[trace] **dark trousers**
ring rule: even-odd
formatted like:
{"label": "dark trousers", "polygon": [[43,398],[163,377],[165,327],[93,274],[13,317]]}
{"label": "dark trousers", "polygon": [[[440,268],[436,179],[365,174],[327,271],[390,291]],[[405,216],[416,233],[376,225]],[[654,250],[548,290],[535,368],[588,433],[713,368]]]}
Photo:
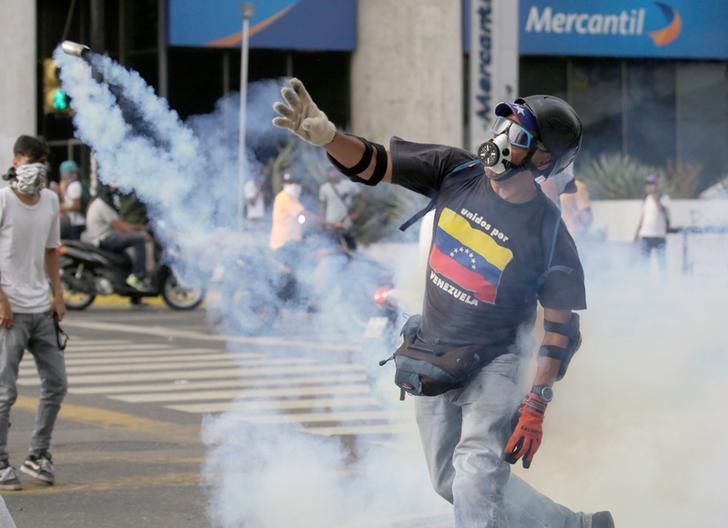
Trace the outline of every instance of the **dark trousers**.
{"label": "dark trousers", "polygon": [[145,236],[139,233],[125,233],[113,232],[105,237],[99,244],[100,248],[108,251],[119,252],[131,247],[134,253],[132,273],[141,280],[146,276],[146,243]]}
{"label": "dark trousers", "polygon": [[662,237],[642,237],[640,240],[640,251],[644,261],[648,261],[652,252],[655,251],[660,269],[666,269],[666,238]]}
{"label": "dark trousers", "polygon": [[68,238],[72,240],[80,240],[82,234],[85,229],[85,225],[72,225],[69,227]]}

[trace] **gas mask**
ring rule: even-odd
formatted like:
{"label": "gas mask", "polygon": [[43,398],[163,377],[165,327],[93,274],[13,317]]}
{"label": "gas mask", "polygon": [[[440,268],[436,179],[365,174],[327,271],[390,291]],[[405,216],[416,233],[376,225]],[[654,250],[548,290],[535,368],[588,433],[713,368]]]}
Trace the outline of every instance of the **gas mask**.
{"label": "gas mask", "polygon": [[47,165],[43,163],[31,163],[15,167],[15,179],[11,183],[11,187],[26,196],[33,196],[46,186],[46,177],[48,170]]}
{"label": "gas mask", "polygon": [[290,196],[295,199],[299,199],[302,189],[301,185],[296,183],[289,183],[284,186],[283,190]]}
{"label": "gas mask", "polygon": [[482,144],[478,149],[478,155],[483,165],[489,168],[497,175],[501,175],[513,167],[511,160],[511,155],[512,151],[510,147],[510,142],[507,134],[499,134],[492,139]]}

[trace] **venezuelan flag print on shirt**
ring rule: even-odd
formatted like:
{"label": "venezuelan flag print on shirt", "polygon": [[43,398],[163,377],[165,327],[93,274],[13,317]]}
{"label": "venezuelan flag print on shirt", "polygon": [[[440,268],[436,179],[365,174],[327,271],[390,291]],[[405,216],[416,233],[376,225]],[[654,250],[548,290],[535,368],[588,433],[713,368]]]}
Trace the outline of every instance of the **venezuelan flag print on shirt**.
{"label": "venezuelan flag print on shirt", "polygon": [[432,269],[465,290],[472,292],[473,297],[487,303],[494,304],[501,275],[513,257],[511,250],[499,245],[491,236],[480,230],[472,227],[466,219],[450,209],[445,208],[440,215],[428,263]]}

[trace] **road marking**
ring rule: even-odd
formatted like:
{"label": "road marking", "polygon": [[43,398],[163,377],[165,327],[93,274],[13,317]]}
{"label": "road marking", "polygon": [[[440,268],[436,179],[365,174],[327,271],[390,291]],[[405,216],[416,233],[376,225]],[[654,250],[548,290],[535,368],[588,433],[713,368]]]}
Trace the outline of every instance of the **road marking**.
{"label": "road marking", "polygon": [[316,434],[326,436],[348,436],[371,435],[398,435],[413,431],[413,425],[398,423],[390,424],[354,425],[342,425],[323,427],[307,427],[305,431],[312,434]]}
{"label": "road marking", "polygon": [[[278,367],[210,369],[190,370],[191,371],[179,370],[163,372],[126,374],[86,375],[74,377],[70,382],[74,384],[92,384],[162,380],[191,379],[220,379],[231,378],[272,376],[311,372],[344,372],[361,371],[365,369],[362,365],[340,364],[327,364],[325,365],[295,365]],[[26,386],[39,386],[41,381],[36,378],[25,380],[19,380],[20,384]]]}
{"label": "road marking", "polygon": [[[67,352],[66,360],[71,394],[102,395],[110,399],[130,404],[157,404],[173,411],[195,414],[233,412],[232,417],[257,426],[266,427],[287,423],[301,423],[304,431],[322,435],[369,435],[388,436],[400,434],[412,428],[402,413],[385,410],[370,390],[366,366],[341,362],[333,364],[306,357],[271,357],[259,352],[226,352],[220,347],[187,348],[165,343],[137,345],[129,341],[117,341],[108,344],[81,342]],[[162,422],[140,419],[123,413],[106,415],[75,410],[77,420],[123,427],[169,436],[167,427]],[[20,385],[38,386],[40,382],[33,366],[26,363],[21,370]],[[291,346],[302,346],[289,340],[280,340]],[[69,410],[65,404],[62,416],[67,417]],[[264,343],[256,339],[255,344]]]}
{"label": "road marking", "polygon": [[294,413],[275,415],[243,415],[235,414],[233,419],[256,424],[280,424],[296,422],[301,423],[326,423],[330,422],[334,423],[352,421],[390,421],[398,417],[387,411],[377,410],[373,411],[345,412]]}
{"label": "road marking", "polygon": [[22,496],[35,495],[44,495],[70,493],[109,492],[127,489],[137,489],[155,487],[179,487],[198,486],[200,482],[200,475],[198,471],[194,473],[171,473],[159,475],[144,475],[111,480],[106,480],[84,483],[58,482],[52,486],[37,484],[30,488],[24,482],[24,490],[21,492]]}
{"label": "road marking", "polygon": [[[380,403],[373,397],[357,397],[355,398],[329,398],[294,400],[262,400],[245,402],[242,410],[247,411],[310,409],[358,407],[376,407]],[[216,403],[205,403],[174,405],[165,406],[168,408],[179,411],[198,414],[218,413],[238,410],[239,406],[234,402]]]}
{"label": "road marking", "polygon": [[[176,361],[168,361],[164,363],[132,364],[73,366],[67,367],[67,374],[85,374],[111,372],[135,372],[139,371],[148,372],[162,370],[169,370],[173,368],[188,368],[192,369],[223,366],[227,365],[231,367],[241,366],[248,367],[271,364],[271,365],[280,364],[292,365],[299,364],[314,364],[316,360],[308,358],[260,358],[235,360],[231,358],[225,358],[216,360],[198,359],[198,361],[181,364]],[[32,367],[22,367],[19,372],[25,375],[31,375],[37,371]]]}
{"label": "road marking", "polygon": [[128,350],[148,350],[159,349],[163,350],[172,348],[174,345],[160,344],[132,344],[128,342],[124,343],[103,345],[88,345],[90,346],[79,345],[73,346],[69,343],[66,353],[70,353],[92,351],[105,351],[114,352]]}
{"label": "road marking", "polygon": [[[142,432],[172,441],[199,444],[198,431],[198,426],[186,427],[174,423],[150,419],[130,414],[93,407],[83,406],[64,402],[61,407],[60,415],[61,419],[97,426],[109,428],[119,428]],[[14,406],[16,408],[35,413],[38,403],[37,399],[19,395]]]}
{"label": "road marking", "polygon": [[117,364],[131,364],[142,363],[146,364],[170,362],[173,358],[175,362],[195,362],[204,359],[222,359],[229,358],[231,361],[241,359],[253,359],[266,358],[261,354],[237,353],[206,353],[204,354],[180,354],[176,356],[149,357],[97,358],[86,359],[70,358],[66,358],[66,365],[71,366]]}
{"label": "road marking", "polygon": [[296,387],[253,389],[240,391],[232,390],[205,391],[174,393],[157,393],[108,396],[112,399],[129,403],[173,402],[210,400],[229,400],[233,398],[241,399],[246,398],[268,398],[286,396],[305,396],[339,394],[370,394],[370,387],[364,383],[354,385],[331,385]]}
{"label": "road marking", "polygon": [[226,388],[239,388],[282,385],[282,386],[310,384],[355,382],[366,382],[368,378],[365,374],[354,373],[350,374],[340,374],[336,376],[290,376],[283,378],[270,378],[239,380],[211,380],[196,382],[171,382],[155,384],[106,385],[91,387],[75,387],[71,384],[70,391],[75,394],[114,394],[156,392],[168,392],[201,389]]}
{"label": "road marking", "polygon": [[353,344],[327,343],[300,339],[269,337],[254,337],[214,335],[188,330],[180,330],[156,325],[152,326],[146,326],[116,323],[107,323],[84,321],[69,321],[63,324],[71,327],[117,332],[159,336],[165,338],[174,337],[216,342],[239,343],[253,345],[282,347],[289,350],[291,347],[325,350],[350,351],[356,351],[357,347]]}
{"label": "road marking", "polygon": [[[145,358],[157,357],[195,355],[213,353],[218,353],[223,352],[219,349],[201,348],[191,348],[189,349],[154,349],[143,351],[135,351],[117,352],[111,353],[107,352],[95,353],[72,353],[66,355],[66,359],[76,359],[80,358],[97,359],[106,359]],[[254,357],[265,357],[263,354],[247,352],[248,353],[240,353]]]}
{"label": "road marking", "polygon": [[103,346],[108,345],[130,343],[129,339],[87,339],[73,335],[68,343],[69,349],[73,346]]}

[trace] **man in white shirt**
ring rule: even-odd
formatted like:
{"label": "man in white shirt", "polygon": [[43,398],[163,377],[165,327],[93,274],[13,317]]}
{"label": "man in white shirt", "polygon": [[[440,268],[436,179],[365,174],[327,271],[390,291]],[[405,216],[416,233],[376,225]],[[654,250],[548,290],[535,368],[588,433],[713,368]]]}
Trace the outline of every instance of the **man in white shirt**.
{"label": "man in white shirt", "polygon": [[132,273],[126,278],[126,284],[139,291],[144,292],[149,290],[149,286],[145,283],[146,271],[146,241],[150,239],[145,226],[132,224],[122,220],[118,210],[118,196],[116,187],[105,185],[101,185],[97,196],[89,206],[86,217],[86,229],[83,239],[105,250],[120,253],[124,252],[128,248],[133,248]]}
{"label": "man in white shirt", "polygon": [[666,269],[666,236],[669,230],[669,210],[670,200],[668,195],[659,192],[657,176],[651,175],[646,178],[645,189],[646,196],[643,202],[642,213],[635,238],[640,241],[640,251],[644,260],[648,261],[652,252],[655,251],[660,269]]}
{"label": "man in white shirt", "polygon": [[10,465],[7,444],[10,410],[17,397],[16,384],[19,366],[24,350],[28,350],[35,360],[41,381],[41,390],[34,430],[30,443],[30,452],[20,470],[45,484],[53,484],[55,478],[50,451],[51,436],[60,407],[67,390],[67,380],[63,350],[63,335],[57,323],[65,314],[59,267],[59,255],[55,252],[60,240],[59,219],[59,202],[56,194],[45,188],[48,151],[46,141],[28,136],[20,136],[15,144],[13,166],[8,176],[11,185],[0,190],[0,490],[21,490],[21,484],[14,467]]}
{"label": "man in white shirt", "polygon": [[329,181],[320,186],[319,193],[319,198],[321,209],[321,215],[324,219],[326,226],[339,234],[349,249],[356,250],[356,242],[352,232],[353,225],[364,210],[365,204],[359,186],[347,179],[343,178],[337,170],[329,170],[328,175]]}

